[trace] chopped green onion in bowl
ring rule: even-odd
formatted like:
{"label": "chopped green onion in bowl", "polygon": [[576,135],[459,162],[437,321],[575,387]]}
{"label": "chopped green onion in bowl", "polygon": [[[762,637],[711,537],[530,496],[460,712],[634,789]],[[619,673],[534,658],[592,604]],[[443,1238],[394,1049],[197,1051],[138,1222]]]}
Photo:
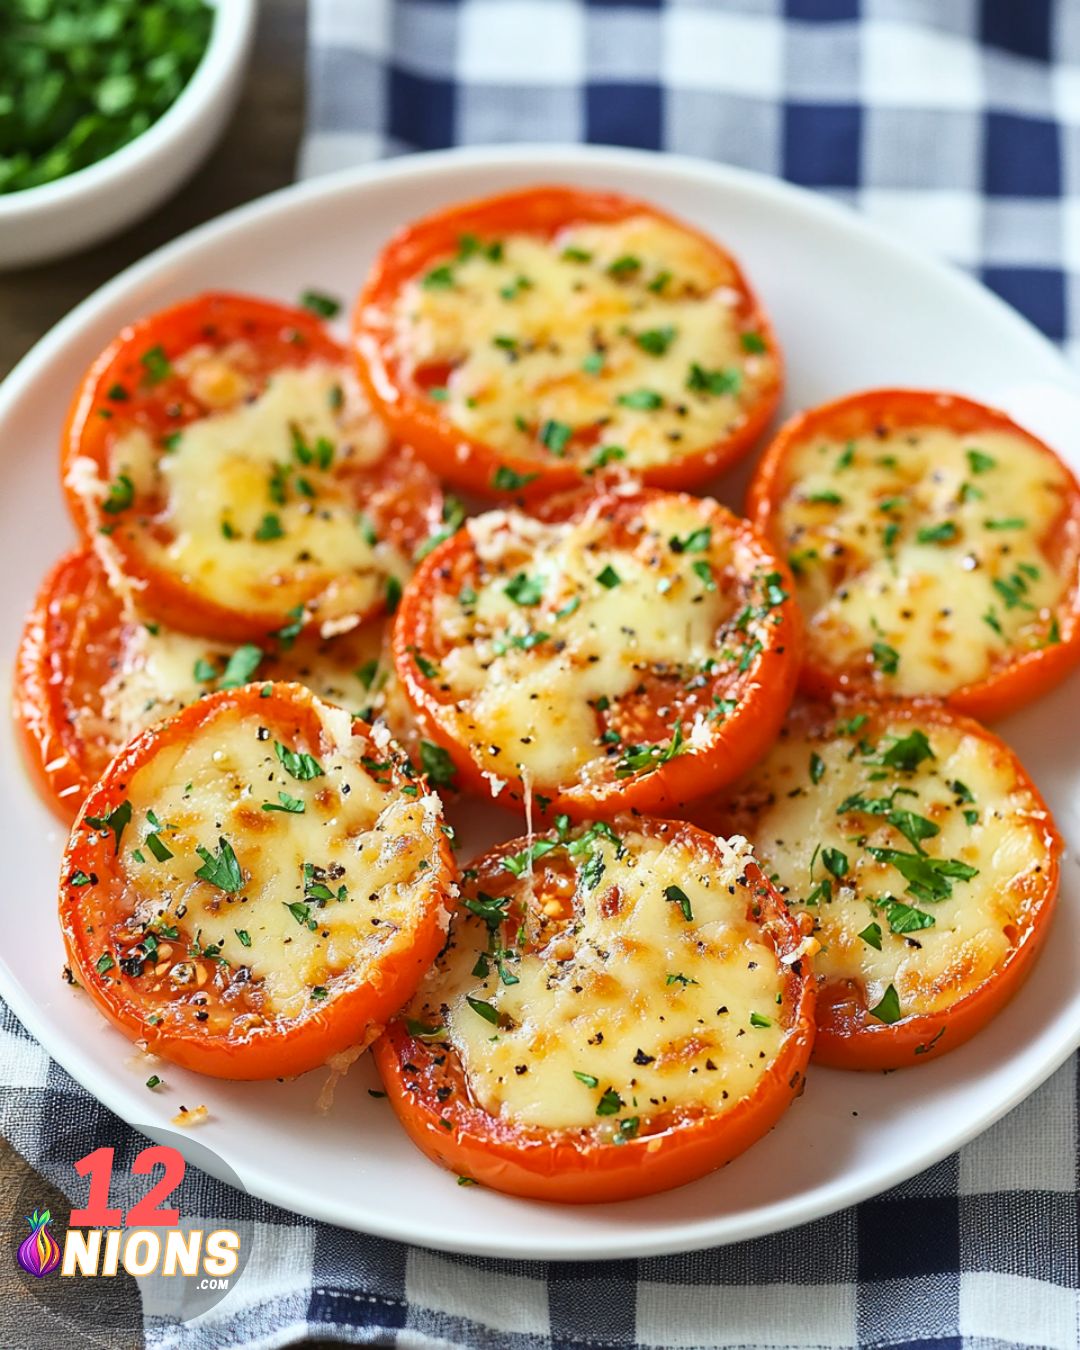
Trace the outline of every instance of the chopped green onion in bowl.
{"label": "chopped green onion in bowl", "polygon": [[102,160],[140,135],[166,112],[190,80],[208,44],[215,14],[205,0],[4,0],[0,8],[0,194],[17,192],[49,183]]}

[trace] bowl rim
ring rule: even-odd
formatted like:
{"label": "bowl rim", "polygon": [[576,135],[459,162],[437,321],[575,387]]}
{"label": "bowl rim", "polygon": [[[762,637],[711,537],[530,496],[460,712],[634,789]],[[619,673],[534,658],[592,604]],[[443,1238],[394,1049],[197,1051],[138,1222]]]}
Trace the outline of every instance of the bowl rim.
{"label": "bowl rim", "polygon": [[215,12],[207,45],[192,76],[169,107],[152,125],[126,144],[97,161],[53,181],[0,196],[0,222],[6,224],[50,208],[72,204],[85,194],[119,186],[151,158],[167,153],[179,143],[201,112],[215,101],[246,56],[254,26],[257,0],[206,0]]}

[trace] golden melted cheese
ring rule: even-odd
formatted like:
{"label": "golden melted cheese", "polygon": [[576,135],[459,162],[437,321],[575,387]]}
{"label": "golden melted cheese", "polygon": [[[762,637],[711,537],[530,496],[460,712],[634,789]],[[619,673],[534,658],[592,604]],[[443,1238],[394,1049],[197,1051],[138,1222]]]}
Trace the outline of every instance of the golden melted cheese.
{"label": "golden melted cheese", "polygon": [[1014,652],[1029,650],[1057,639],[1054,613],[1074,581],[1077,557],[1056,558],[1047,545],[1071,486],[1065,468],[1015,434],[997,431],[969,437],[927,425],[845,443],[814,436],[793,451],[786,471],[787,489],[771,528],[796,572],[797,594],[808,620],[809,660],[828,669],[865,669],[892,694],[942,696],[987,676]]}
{"label": "golden melted cheese", "polygon": [[[677,672],[681,681],[716,664],[738,665],[750,638],[732,633],[729,652],[722,637],[738,603],[731,590],[704,579],[694,567],[711,569],[714,577],[741,563],[732,537],[713,528],[707,549],[677,552],[669,544],[701,530],[708,517],[690,498],[666,497],[646,502],[632,543],[616,546],[600,508],[571,523],[543,523],[517,512],[491,512],[467,524],[482,568],[474,598],[437,594],[434,622],[448,648],[439,665],[438,688],[452,700],[442,711],[483,771],[498,779],[515,770],[539,788],[601,776],[623,755],[626,746],[602,742],[597,701],[613,703],[639,686],[643,675],[655,667]],[[690,747],[713,734],[704,714],[680,731]],[[539,599],[517,588],[521,577],[537,590]],[[534,599],[535,603],[519,603],[513,593]]]}
{"label": "golden melted cheese", "polygon": [[[1023,922],[1028,896],[1042,889],[1038,878],[1048,862],[1043,809],[1016,780],[1011,756],[996,740],[928,721],[921,723],[884,717],[852,734],[836,734],[836,722],[808,728],[796,718],[765,760],[731,793],[731,809],[717,814],[715,828],[745,830],[766,873],[771,874],[792,908],[812,914],[821,950],[814,960],[815,972],[827,982],[854,981],[866,990],[867,1007],[876,1008],[892,984],[903,1016],[941,1011],[981,984],[1002,961]],[[913,856],[916,845],[886,814],[839,807],[855,796],[879,801],[894,794],[892,810],[918,815],[940,831],[919,841],[928,859],[958,861],[977,874],[944,878],[949,894],[937,900],[916,893],[924,880],[916,873],[914,885],[891,861],[873,857],[867,849],[885,849]],[[893,746],[921,730],[933,752],[909,771],[880,762]]]}
{"label": "golden melted cheese", "polygon": [[[451,943],[415,999],[409,1014],[426,1026],[443,1025],[462,1064],[471,1094],[488,1112],[520,1123],[552,1129],[596,1127],[614,1132],[623,1120],[673,1113],[717,1112],[748,1095],[778,1055],[787,1038],[781,1005],[786,976],[773,948],[748,914],[753,898],[742,873],[749,854],[742,839],[725,846],[722,866],[677,839],[665,840],[618,824],[620,844],[600,836],[578,860],[573,920],[503,962],[514,983],[504,983],[493,961],[484,979],[472,972],[488,941],[485,923],[462,914],[453,920]],[[521,896],[531,882],[507,874],[502,895]],[[664,892],[668,886],[678,887],[690,906],[691,919]],[[604,866],[598,882],[589,889],[598,856]],[[487,1005],[488,1016],[478,1013],[468,999]]]}
{"label": "golden melted cheese", "polygon": [[[159,624],[135,622],[124,626],[114,674],[102,688],[100,705],[77,710],[85,738],[104,735],[114,751],[139,732],[220,687],[236,648],[179,633]],[[385,720],[393,735],[403,744],[411,735],[412,722],[385,647],[384,624],[370,622],[340,637],[318,640],[302,638],[288,651],[264,653],[248,677],[250,681],[284,680],[304,684],[320,698],[359,714],[367,721]],[[254,655],[259,649],[249,645],[244,650]]]}
{"label": "golden melted cheese", "polygon": [[[164,453],[140,427],[120,436],[110,448],[108,472],[112,484],[131,479],[138,514],[111,524],[135,538],[148,563],[183,583],[193,595],[267,622],[271,627],[299,605],[320,620],[325,635],[340,630],[381,605],[389,576],[405,578],[408,562],[390,542],[375,539],[360,511],[350,475],[375,463],[388,449],[386,432],[364,405],[351,371],[315,363],[274,372],[261,392],[187,424]],[[90,461],[76,459],[68,475],[81,494],[100,505],[109,490]],[[200,359],[221,380],[222,356],[204,353]],[[97,536],[106,564],[111,562],[110,536]],[[141,513],[148,502],[160,503],[160,514],[150,517]],[[187,372],[194,384],[200,364]]]}
{"label": "golden melted cheese", "polygon": [[[349,714],[320,705],[324,748],[289,743],[287,750],[316,754],[320,775],[300,779],[278,758],[274,730],[234,710],[218,714],[187,740],[160,750],[132,778],[127,792],[133,813],[123,839],[120,864],[136,898],[135,921],[177,926],[184,946],[215,947],[232,967],[246,967],[262,985],[265,1014],[290,1019],[310,1011],[312,1002],[372,976],[381,952],[401,928],[412,926],[425,896],[427,871],[435,865],[442,810],[437,798],[409,796],[378,784],[361,760],[387,759],[387,737],[352,737]],[[226,890],[197,874],[207,861],[198,848],[219,859],[225,839],[241,868],[243,883],[238,890]],[[173,855],[161,862],[145,839],[155,833]],[[303,802],[303,812],[262,809],[287,800]]]}
{"label": "golden melted cheese", "polygon": [[[452,367],[441,408],[454,427],[513,456],[544,456],[553,450],[589,466],[604,446],[622,449],[624,467],[637,471],[726,440],[746,421],[746,409],[777,379],[777,364],[758,334],[743,336],[737,275],[724,256],[690,233],[647,215],[614,224],[572,226],[548,240],[522,233],[508,234],[495,248],[480,248],[429,271],[405,287],[395,306],[396,339],[400,350],[415,369]],[[549,421],[586,434],[562,447],[543,441],[543,428]]]}

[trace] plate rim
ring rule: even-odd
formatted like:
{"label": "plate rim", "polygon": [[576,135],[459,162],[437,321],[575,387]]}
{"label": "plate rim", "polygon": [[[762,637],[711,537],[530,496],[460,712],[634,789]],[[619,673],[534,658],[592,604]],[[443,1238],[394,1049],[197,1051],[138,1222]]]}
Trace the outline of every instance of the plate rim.
{"label": "plate rim", "polygon": [[[1056,369],[1063,387],[1080,393],[1080,381],[1062,351],[1013,308],[965,272],[907,244],[885,228],[834,199],[755,171],[684,155],[606,146],[539,143],[527,145],[458,147],[379,160],[291,184],[223,213],[166,243],[98,287],[55,324],[25,353],[0,384],[0,421],[11,414],[40,373],[103,309],[205,244],[228,238],[268,215],[276,217],[375,183],[422,180],[470,169],[536,166],[540,182],[545,166],[555,160],[564,166],[658,170],[679,179],[704,181],[712,188],[747,192],[782,210],[816,217],[833,228],[877,245],[964,300],[1011,324],[1043,364]],[[717,1215],[681,1223],[667,1222],[659,1233],[643,1235],[635,1225],[618,1235],[592,1236],[586,1227],[577,1235],[535,1244],[504,1231],[486,1242],[442,1230],[433,1214],[430,1228],[418,1236],[415,1225],[386,1212],[366,1216],[363,1229],[345,1207],[304,1195],[300,1184],[264,1168],[252,1175],[237,1167],[247,1193],[299,1215],[352,1230],[440,1251],[498,1258],[566,1261],[642,1258],[740,1242],[797,1227],[881,1193],[932,1166],[983,1133],[1046,1081],[1080,1045],[1080,1023],[987,1111],[922,1151],[916,1165],[899,1161],[870,1179],[831,1183],[827,1198],[818,1190],[776,1201],[743,1217]],[[83,1056],[54,1050],[50,1016],[38,1008],[0,955],[0,994],[43,1049],[100,1103],[138,1131],[154,1138],[154,1128],[139,1121],[134,1088],[121,1079],[101,1085]]]}

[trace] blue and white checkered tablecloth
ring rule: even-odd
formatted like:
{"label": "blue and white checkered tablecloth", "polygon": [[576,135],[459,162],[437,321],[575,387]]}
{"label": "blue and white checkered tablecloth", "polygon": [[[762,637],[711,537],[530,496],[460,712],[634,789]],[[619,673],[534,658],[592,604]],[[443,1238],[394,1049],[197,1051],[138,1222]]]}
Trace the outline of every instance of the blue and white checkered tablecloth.
{"label": "blue and white checkered tablecloth", "polygon": [[[383,155],[465,143],[582,140],[674,150],[757,169],[827,193],[973,272],[1058,342],[1080,344],[1080,0],[310,0],[309,121],[300,170],[309,175]],[[962,1152],[878,1199],[787,1234],[690,1255],[589,1265],[510,1262],[447,1256],[312,1224],[191,1173],[179,1198],[182,1211],[243,1217],[256,1224],[251,1263],[233,1294],[200,1325],[147,1324],[148,1346],[190,1348],[288,1346],[308,1335],[347,1343],[585,1350],[619,1347],[1045,1347],[1067,1350],[1080,1344],[1077,1063],[1074,1059],[1019,1109]],[[0,1023],[0,1130],[43,1175],[58,1182],[94,1144],[114,1144],[120,1171],[143,1142],[71,1081],[6,1013]]]}

